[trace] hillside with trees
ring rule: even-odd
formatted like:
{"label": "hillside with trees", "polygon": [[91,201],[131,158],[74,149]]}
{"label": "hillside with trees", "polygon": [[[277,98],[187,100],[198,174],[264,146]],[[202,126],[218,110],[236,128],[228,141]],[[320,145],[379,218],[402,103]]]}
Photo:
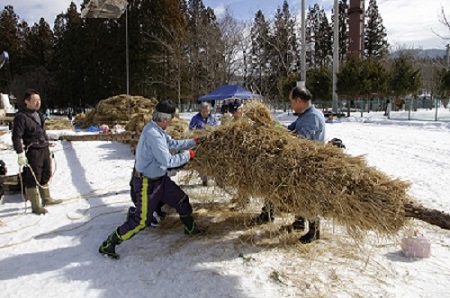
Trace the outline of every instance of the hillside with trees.
{"label": "hillside with trees", "polygon": [[[203,0],[129,0],[127,24],[125,14],[118,19],[81,18],[81,9],[72,2],[64,13],[58,14],[52,28],[43,17],[36,24],[28,24],[15,13],[12,5],[5,6],[0,15],[0,50],[9,52],[9,65],[0,71],[0,90],[20,97],[24,89],[32,87],[40,91],[46,107],[59,108],[96,105],[102,99],[127,92],[126,52],[128,47],[129,59],[129,93],[150,98],[171,99],[178,103],[196,103],[198,97],[223,84],[240,84],[249,89],[262,94],[269,101],[287,101],[286,91],[300,79],[300,50],[306,46],[307,85],[318,100],[331,101],[333,42],[333,20],[319,4],[313,4],[307,9],[305,35],[307,44],[301,45],[300,22],[285,0],[270,19],[258,10],[249,24],[239,21],[227,10],[219,19],[210,7],[204,5]],[[339,5],[339,48],[340,72],[338,78],[338,93],[340,99],[413,96],[423,90],[438,95],[447,95],[450,88],[446,87],[448,68],[443,57],[421,56],[412,52],[390,56],[388,38],[376,0],[370,0],[365,12],[364,53],[355,60],[347,55],[348,37],[348,0],[340,0]],[[398,66],[406,67],[407,73],[398,72]]]}

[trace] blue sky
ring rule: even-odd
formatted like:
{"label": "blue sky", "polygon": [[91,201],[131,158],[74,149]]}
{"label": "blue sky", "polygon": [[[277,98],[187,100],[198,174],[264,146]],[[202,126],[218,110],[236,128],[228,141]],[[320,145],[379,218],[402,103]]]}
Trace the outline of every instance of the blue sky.
{"label": "blue sky", "polygon": [[[379,11],[383,19],[383,23],[387,30],[388,36],[388,41],[393,48],[421,48],[425,49],[434,48],[445,49],[445,45],[449,43],[450,39],[442,40],[436,33],[450,38],[450,29],[439,22],[440,8],[445,5],[446,15],[450,20],[450,4],[444,3],[449,1],[435,0],[378,0]],[[52,26],[57,14],[66,11],[71,1],[67,0],[0,0],[1,8],[9,4],[13,5],[16,13],[31,25],[42,17]],[[271,19],[278,8],[283,4],[283,0],[203,0],[205,5],[211,7],[219,17],[228,5],[234,17],[251,21],[258,9],[262,10],[267,19]],[[334,0],[306,0],[306,7],[317,3],[328,11],[333,7]],[[290,0],[288,3],[293,14],[300,14],[301,0]],[[72,0],[79,5],[82,0]],[[366,0],[366,7],[369,1]]]}
{"label": "blue sky", "polygon": [[[203,0],[204,4],[214,9],[216,14],[221,14],[225,9],[228,5],[234,17],[245,20],[252,20],[258,10],[262,10],[266,18],[271,18],[275,14],[277,9],[282,7],[283,1],[263,0],[258,1],[246,0],[231,0],[227,1],[221,0]],[[296,14],[300,12],[301,0],[297,0],[295,1],[288,1],[289,6],[292,13]]]}

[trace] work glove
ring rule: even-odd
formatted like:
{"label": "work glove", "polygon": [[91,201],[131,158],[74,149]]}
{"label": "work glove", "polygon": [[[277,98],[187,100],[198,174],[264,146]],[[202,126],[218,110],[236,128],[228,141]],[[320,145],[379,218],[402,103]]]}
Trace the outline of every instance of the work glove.
{"label": "work glove", "polygon": [[346,147],[343,143],[341,139],[335,138],[333,138],[329,143],[339,148],[341,148],[346,149]]}
{"label": "work glove", "polygon": [[198,144],[202,142],[206,139],[206,136],[200,136],[195,138],[194,139],[195,143]]}
{"label": "work glove", "polygon": [[189,151],[190,159],[194,159],[195,157],[195,151],[194,151],[191,149],[187,150]]}
{"label": "work glove", "polygon": [[18,162],[19,166],[26,166],[28,163],[28,161],[25,155],[25,152],[20,152],[22,153],[18,153]]}

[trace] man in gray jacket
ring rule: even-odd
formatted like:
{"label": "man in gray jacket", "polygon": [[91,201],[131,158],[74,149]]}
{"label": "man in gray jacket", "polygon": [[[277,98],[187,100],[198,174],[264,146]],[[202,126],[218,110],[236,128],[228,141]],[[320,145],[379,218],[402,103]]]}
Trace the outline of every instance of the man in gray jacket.
{"label": "man in gray jacket", "polygon": [[[299,137],[316,141],[324,142],[325,138],[325,118],[322,112],[315,108],[312,103],[312,96],[309,90],[303,87],[294,87],[289,94],[289,99],[293,110],[298,115],[297,119],[288,126],[288,130],[292,131],[297,133]],[[320,238],[320,221],[318,217],[309,220],[309,231],[299,239],[301,243],[309,243]],[[260,224],[273,221],[274,219],[273,215],[274,213],[273,206],[268,202],[263,208],[261,214],[257,217],[253,219],[255,223]],[[298,217],[292,225],[293,229],[300,230],[305,230],[305,219],[301,217]]]}
{"label": "man in gray jacket", "polygon": [[[322,112],[315,108],[312,103],[312,95],[309,90],[303,87],[294,87],[291,91],[289,95],[291,106],[295,113],[298,114],[298,118],[288,126],[288,130],[295,131],[301,138],[305,138],[311,140],[323,142],[325,141],[325,118]],[[309,231],[299,239],[301,243],[309,243],[320,238],[320,221],[318,217],[309,220]],[[294,229],[304,230],[305,220],[299,216],[293,224]]]}

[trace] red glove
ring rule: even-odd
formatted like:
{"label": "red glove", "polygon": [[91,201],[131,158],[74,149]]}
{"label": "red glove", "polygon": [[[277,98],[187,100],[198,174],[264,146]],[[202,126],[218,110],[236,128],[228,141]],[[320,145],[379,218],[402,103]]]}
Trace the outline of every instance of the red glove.
{"label": "red glove", "polygon": [[194,159],[195,155],[195,152],[191,149],[187,150],[189,151],[190,159]]}

